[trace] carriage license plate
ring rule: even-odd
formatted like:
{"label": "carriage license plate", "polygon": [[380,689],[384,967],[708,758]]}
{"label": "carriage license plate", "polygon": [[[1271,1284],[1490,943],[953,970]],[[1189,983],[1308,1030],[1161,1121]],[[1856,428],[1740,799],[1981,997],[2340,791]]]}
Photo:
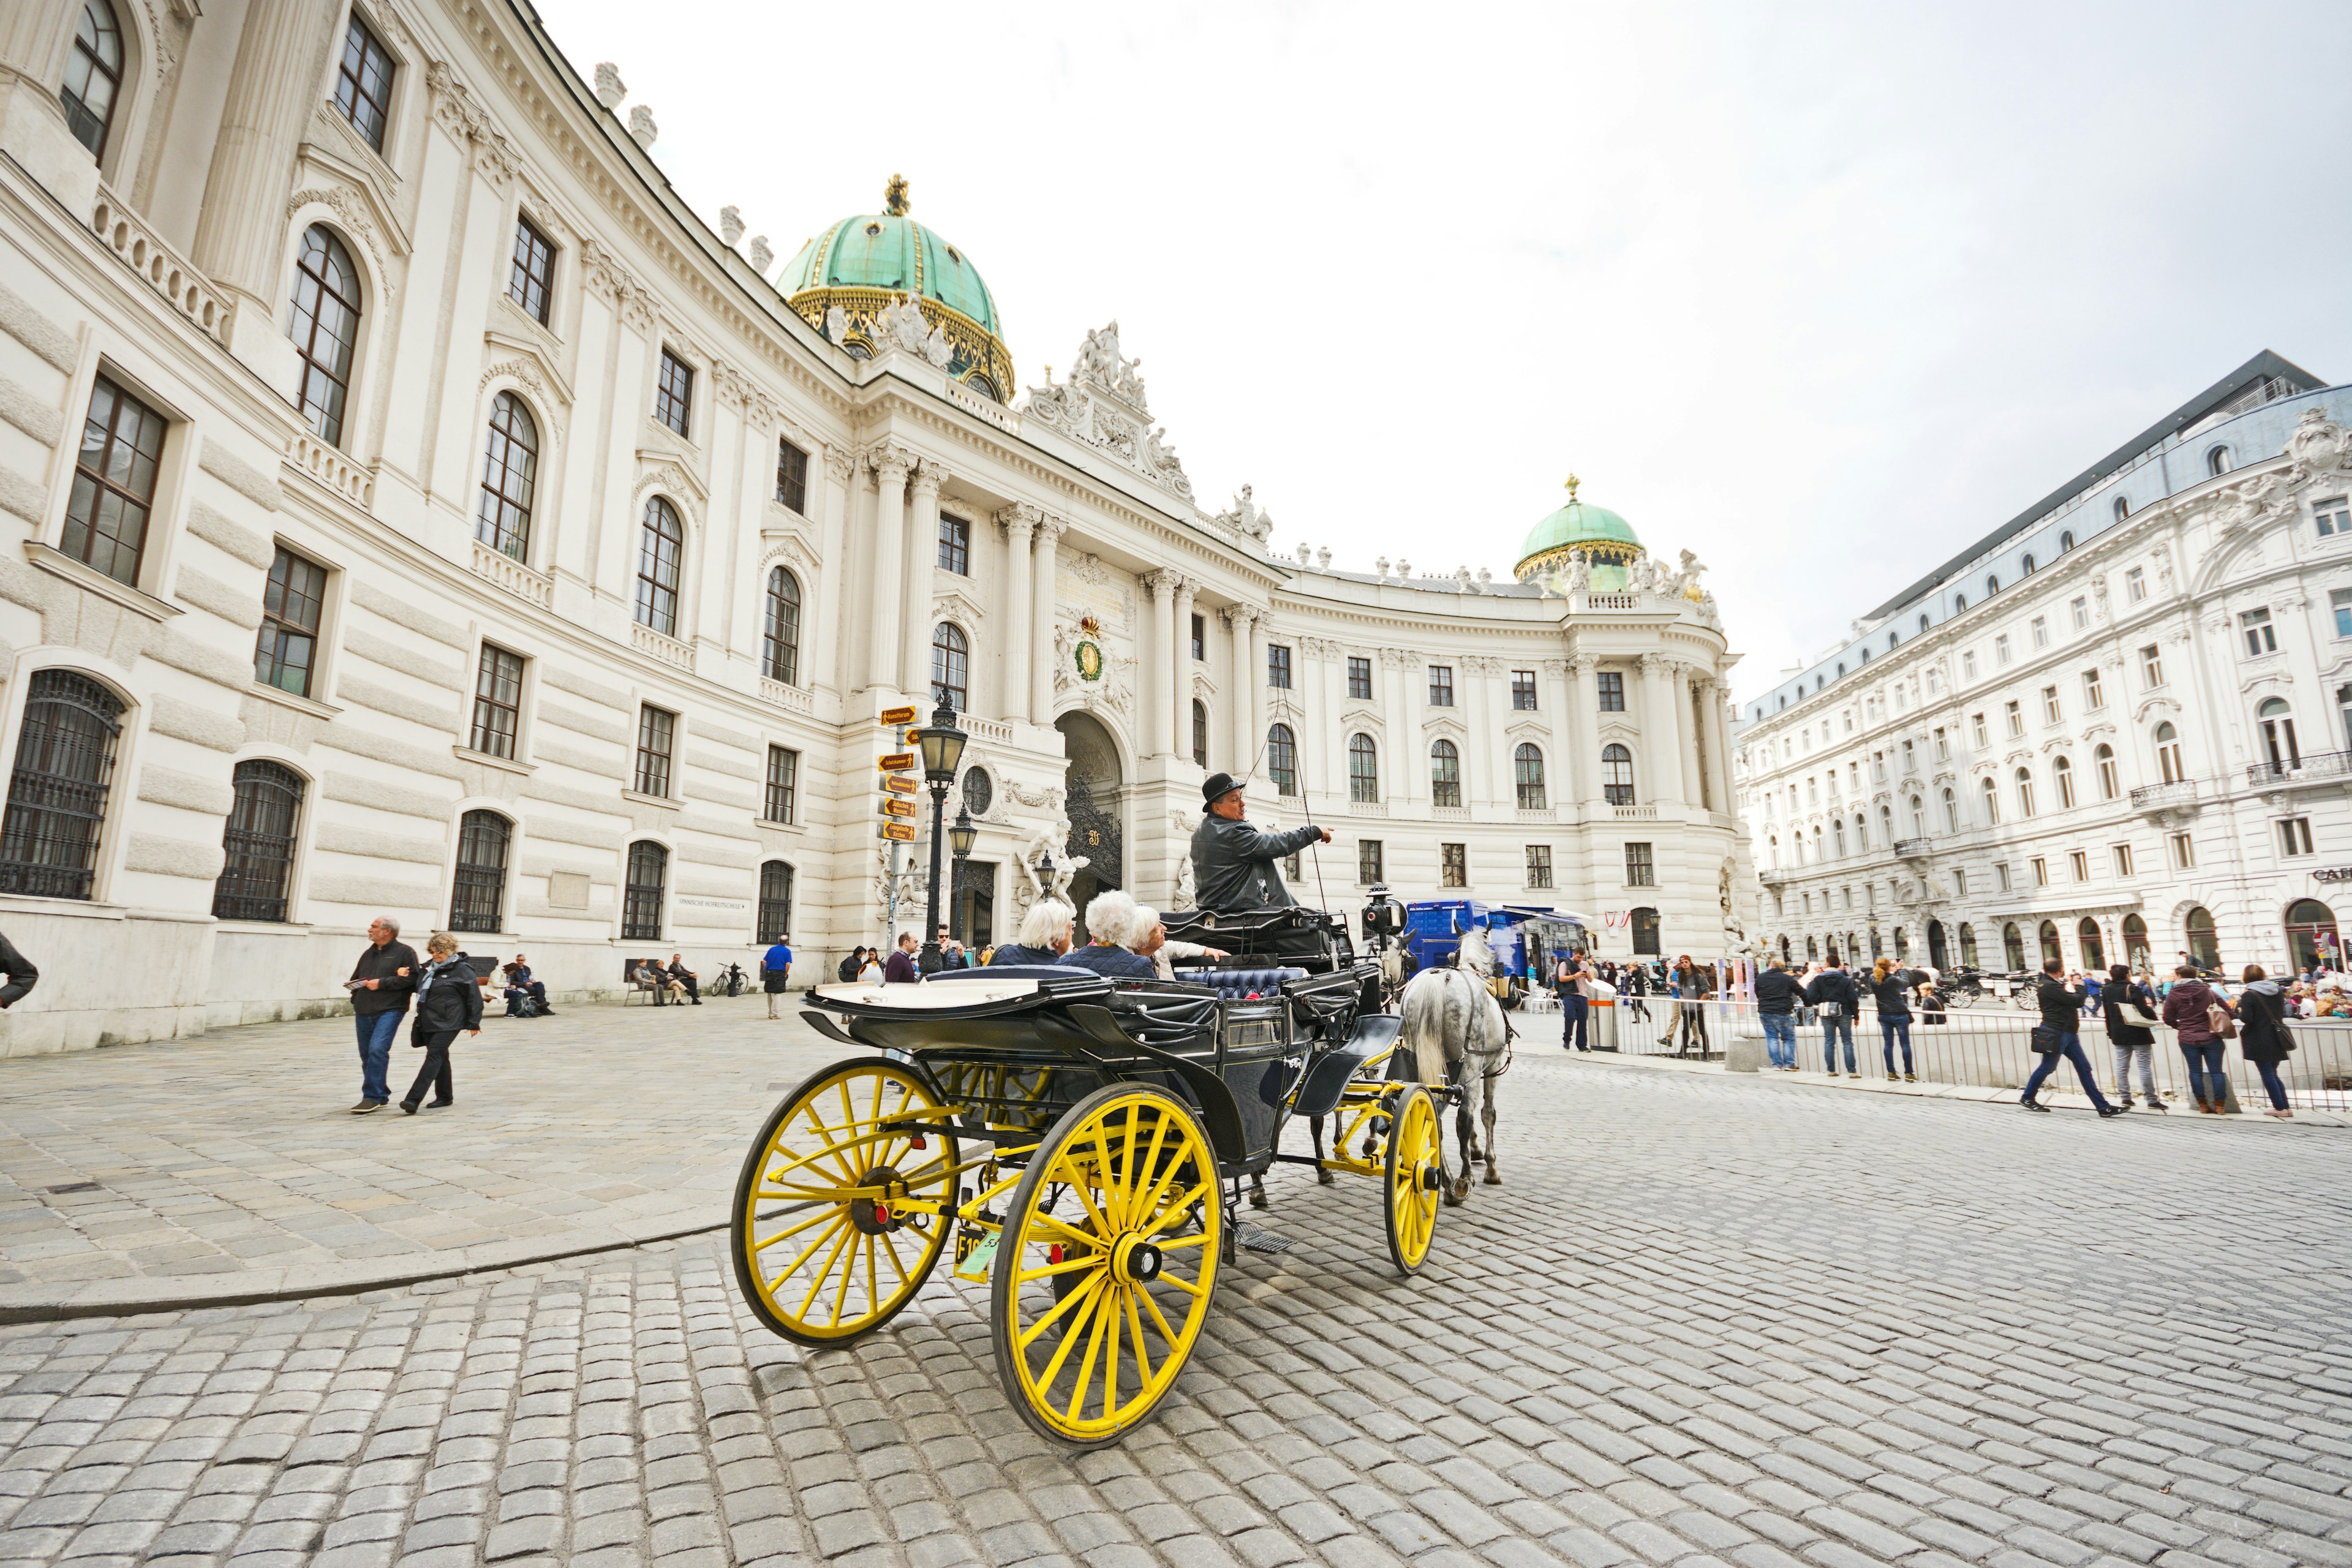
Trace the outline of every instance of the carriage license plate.
{"label": "carriage license plate", "polygon": [[975,1227],[959,1232],[957,1242],[957,1258],[953,1272],[956,1278],[983,1283],[1001,1238],[1001,1233],[992,1234],[981,1232]]}

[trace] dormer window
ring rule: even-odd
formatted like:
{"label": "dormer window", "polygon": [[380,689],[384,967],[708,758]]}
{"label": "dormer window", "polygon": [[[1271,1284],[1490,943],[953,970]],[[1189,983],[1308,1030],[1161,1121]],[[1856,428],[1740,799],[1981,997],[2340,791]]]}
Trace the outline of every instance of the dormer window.
{"label": "dormer window", "polygon": [[2225,445],[2217,445],[2208,450],[2206,459],[2209,476],[2219,477],[2230,472],[2232,467],[2230,447]]}
{"label": "dormer window", "polygon": [[2114,500],[2112,510],[2115,520],[2119,522],[2126,520],[2130,512],[2129,501],[2125,498],[2119,496]]}

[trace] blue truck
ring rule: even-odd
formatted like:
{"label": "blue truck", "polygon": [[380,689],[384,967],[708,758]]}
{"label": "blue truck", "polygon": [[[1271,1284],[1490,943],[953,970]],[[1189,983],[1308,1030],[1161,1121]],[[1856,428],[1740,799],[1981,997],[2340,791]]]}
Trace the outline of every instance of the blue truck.
{"label": "blue truck", "polygon": [[1590,944],[1586,925],[1577,914],[1544,906],[1486,903],[1470,899],[1407,902],[1402,942],[1418,969],[1454,963],[1463,931],[1482,925],[1496,956],[1496,973],[1490,988],[1505,1006],[1515,1006],[1527,991],[1531,961],[1534,966],[1533,984],[1539,989],[1545,983],[1552,955],[1564,950],[1585,951]]}

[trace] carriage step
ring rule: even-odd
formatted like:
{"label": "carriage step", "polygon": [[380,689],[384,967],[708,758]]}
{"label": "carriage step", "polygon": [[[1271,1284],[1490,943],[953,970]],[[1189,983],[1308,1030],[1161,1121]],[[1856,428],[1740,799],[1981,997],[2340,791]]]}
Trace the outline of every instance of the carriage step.
{"label": "carriage step", "polygon": [[1263,1254],[1277,1255],[1288,1252],[1297,1245],[1295,1239],[1244,1223],[1235,1226],[1236,1241],[1239,1247]]}

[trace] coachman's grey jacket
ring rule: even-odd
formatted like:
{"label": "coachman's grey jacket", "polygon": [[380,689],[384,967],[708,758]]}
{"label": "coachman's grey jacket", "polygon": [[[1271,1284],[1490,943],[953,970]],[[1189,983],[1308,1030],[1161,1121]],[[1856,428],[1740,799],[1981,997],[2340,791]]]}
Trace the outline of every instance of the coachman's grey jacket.
{"label": "coachman's grey jacket", "polygon": [[1273,862],[1321,840],[1321,829],[1310,825],[1272,833],[1262,832],[1251,824],[1205,813],[1194,833],[1191,847],[1199,909],[1224,912],[1292,905],[1293,900]]}

